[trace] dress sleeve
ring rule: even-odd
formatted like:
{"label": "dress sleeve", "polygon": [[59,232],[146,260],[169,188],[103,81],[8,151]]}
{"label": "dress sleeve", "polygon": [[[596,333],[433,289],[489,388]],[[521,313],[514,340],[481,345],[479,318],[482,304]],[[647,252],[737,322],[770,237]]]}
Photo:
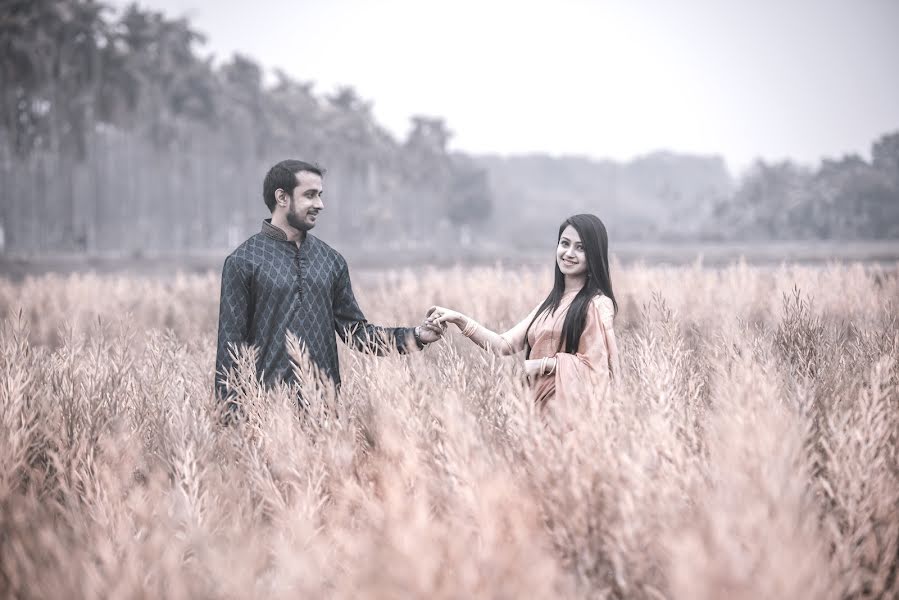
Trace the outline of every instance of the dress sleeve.
{"label": "dress sleeve", "polygon": [[611,371],[607,333],[612,327],[614,316],[614,307],[610,299],[604,296],[597,296],[590,304],[585,325],[577,352],[573,354],[560,352],[555,355],[556,363],[555,376],[556,396],[571,398],[588,390],[590,386],[600,385],[609,381]]}
{"label": "dress sleeve", "polygon": [[600,320],[605,330],[612,329],[615,314],[614,309],[614,305],[611,299],[606,296],[598,296],[594,301],[594,305],[597,307]]}
{"label": "dress sleeve", "polygon": [[414,337],[414,329],[407,327],[383,327],[371,324],[367,321],[356,300],[352,289],[348,267],[344,264],[335,286],[333,300],[334,329],[343,342],[357,350],[383,356],[395,349],[401,353],[406,353],[417,346]]}
{"label": "dress sleeve", "polygon": [[233,256],[229,256],[224,262],[222,274],[220,300],[217,344],[215,385],[218,395],[222,398],[226,398],[228,394],[224,381],[227,372],[233,367],[232,352],[236,352],[241,345],[249,343],[249,328],[252,311],[251,276],[241,261]]}

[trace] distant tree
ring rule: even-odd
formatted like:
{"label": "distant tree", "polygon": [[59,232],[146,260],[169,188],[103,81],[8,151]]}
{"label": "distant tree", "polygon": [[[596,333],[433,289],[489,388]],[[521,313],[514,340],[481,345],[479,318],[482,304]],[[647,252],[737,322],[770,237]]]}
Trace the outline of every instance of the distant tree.
{"label": "distant tree", "polygon": [[19,0],[5,3],[4,17],[0,20],[0,87],[2,91],[3,113],[2,118],[3,128],[7,131],[15,154],[26,155],[36,143],[48,108],[46,98],[42,102],[39,96],[49,77],[50,64],[39,49],[46,44],[48,36],[44,35],[36,25],[49,19],[59,20],[54,3],[48,1]]}
{"label": "distant tree", "polygon": [[304,151],[309,153],[309,156],[321,156],[325,147],[323,120],[323,113],[319,99],[313,93],[313,82],[298,82],[281,70],[276,70],[274,74],[277,81],[267,94],[267,111],[271,128],[268,133],[274,145],[287,148],[296,147],[298,139],[302,141]]}
{"label": "distant tree", "polygon": [[407,146],[417,151],[423,151],[437,154],[446,153],[447,145],[452,135],[446,126],[445,122],[442,118],[438,118],[421,116],[413,116],[411,120],[412,122],[412,128],[407,141]]}
{"label": "distant tree", "polygon": [[220,125],[226,125],[229,137],[233,140],[235,145],[230,152],[239,159],[249,154],[255,157],[263,156],[268,146],[272,143],[278,124],[274,123],[269,108],[270,101],[263,87],[263,69],[251,59],[238,53],[234,55],[230,61],[222,65],[218,72],[221,97],[218,109]]}
{"label": "distant tree", "polygon": [[770,165],[759,161],[743,179],[733,197],[717,206],[712,216],[714,225],[706,228],[727,232],[728,236],[741,237],[792,239],[820,239],[883,238],[899,236],[899,133],[882,136],[872,147],[872,162],[868,163],[858,155],[849,155],[837,160],[826,159],[814,171],[800,168],[788,162]]}
{"label": "distant tree", "polygon": [[852,232],[857,231],[863,226],[858,204],[858,199],[852,187],[860,178],[868,177],[871,167],[859,155],[848,155],[838,160],[825,159],[811,181],[809,192],[812,199],[807,206],[808,219],[817,237],[826,238],[852,236]]}
{"label": "distant tree", "polygon": [[448,198],[446,209],[446,214],[452,224],[457,226],[482,224],[492,215],[492,196],[486,170],[477,167],[469,161],[456,158],[453,170],[453,180]]}
{"label": "distant tree", "polygon": [[856,237],[868,237],[877,239],[892,238],[899,239],[899,192],[883,174],[875,172],[870,172],[864,176],[854,180],[851,189],[859,225]]}
{"label": "distant tree", "polygon": [[730,204],[729,219],[738,237],[792,237],[791,225],[795,222],[793,216],[804,201],[804,195],[809,179],[809,173],[789,161],[772,164],[759,160],[743,179]]}
{"label": "distant tree", "polygon": [[872,145],[872,164],[874,168],[889,176],[899,188],[899,132],[895,132],[881,137]]}
{"label": "distant tree", "polygon": [[217,120],[216,98],[218,87],[208,62],[198,59],[193,46],[203,40],[203,36],[191,28],[185,19],[169,20],[161,13],[142,9],[132,4],[125,11],[119,22],[121,40],[127,55],[126,66],[134,75],[130,86],[138,92],[137,109],[139,116],[135,123],[158,147],[167,148],[177,142],[188,139],[180,123],[187,121],[214,125]]}
{"label": "distant tree", "polygon": [[3,127],[11,136],[16,154],[23,156],[38,148],[54,148],[83,157],[85,153],[85,138],[97,114],[98,98],[113,91],[101,84],[108,68],[104,63],[114,47],[115,34],[103,17],[106,7],[96,2],[88,1],[40,0],[8,0],[3,7],[4,14],[0,22],[0,86],[3,90]]}
{"label": "distant tree", "polygon": [[355,89],[351,86],[341,86],[332,94],[327,97],[329,102],[335,107],[343,111],[353,111],[361,113],[367,113],[370,109],[370,105],[361,99]]}

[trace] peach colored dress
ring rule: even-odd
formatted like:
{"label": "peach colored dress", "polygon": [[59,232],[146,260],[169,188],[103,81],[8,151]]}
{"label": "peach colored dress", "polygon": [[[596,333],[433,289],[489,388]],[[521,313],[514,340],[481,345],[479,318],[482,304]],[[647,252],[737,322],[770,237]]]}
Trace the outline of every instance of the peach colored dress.
{"label": "peach colored dress", "polygon": [[535,401],[541,406],[552,400],[566,402],[575,401],[589,391],[591,385],[608,383],[611,373],[610,356],[606,331],[613,327],[614,307],[611,299],[603,295],[596,295],[588,307],[584,330],[581,336],[577,353],[573,354],[558,351],[561,334],[568,308],[579,290],[575,290],[564,295],[554,315],[546,313],[537,319],[527,336],[531,348],[530,358],[555,357],[556,369],[552,374],[535,377],[534,385]]}

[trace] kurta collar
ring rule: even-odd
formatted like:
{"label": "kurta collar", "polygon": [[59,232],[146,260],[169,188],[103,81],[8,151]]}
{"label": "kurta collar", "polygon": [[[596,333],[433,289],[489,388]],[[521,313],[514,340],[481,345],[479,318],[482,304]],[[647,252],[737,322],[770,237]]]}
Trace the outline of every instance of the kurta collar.
{"label": "kurta collar", "polygon": [[281,229],[271,224],[271,218],[267,219],[264,219],[262,223],[261,233],[279,241],[289,241],[287,234]]}

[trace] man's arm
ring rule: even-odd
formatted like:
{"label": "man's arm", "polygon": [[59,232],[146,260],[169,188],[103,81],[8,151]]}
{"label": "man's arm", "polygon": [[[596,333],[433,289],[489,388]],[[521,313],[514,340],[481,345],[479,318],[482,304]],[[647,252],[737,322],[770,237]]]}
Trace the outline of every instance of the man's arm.
{"label": "man's arm", "polygon": [[243,344],[248,343],[252,306],[250,277],[239,260],[230,255],[224,262],[222,274],[216,364],[215,388],[220,398],[225,398],[229,395],[224,382],[225,375],[233,366],[232,351],[236,351]]}
{"label": "man's arm", "polygon": [[415,337],[415,328],[405,327],[382,327],[368,323],[357,303],[351,285],[348,268],[344,264],[334,291],[333,303],[334,327],[341,340],[357,350],[383,355],[396,348],[400,353],[407,353],[424,347]]}

